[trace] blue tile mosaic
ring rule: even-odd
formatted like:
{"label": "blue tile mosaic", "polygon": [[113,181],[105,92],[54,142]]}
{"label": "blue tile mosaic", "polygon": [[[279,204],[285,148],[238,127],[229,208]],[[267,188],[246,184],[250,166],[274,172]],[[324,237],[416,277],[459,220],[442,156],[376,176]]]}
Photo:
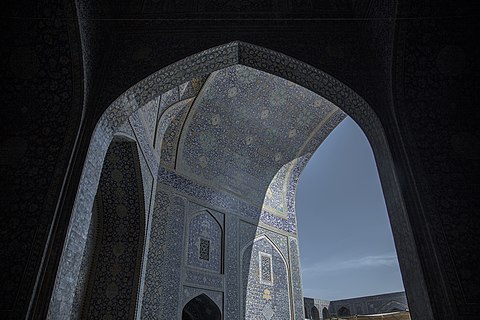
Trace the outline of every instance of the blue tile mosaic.
{"label": "blue tile mosaic", "polygon": [[186,115],[190,108],[193,101],[193,99],[187,99],[176,103],[166,109],[159,120],[157,130],[157,137],[158,137],[161,150],[160,157],[160,161],[161,165],[172,170],[175,169],[176,154],[178,142],[183,124],[185,120]]}
{"label": "blue tile mosaic", "polygon": [[[286,261],[270,240],[264,236],[260,236],[253,241],[255,242],[242,249],[241,271],[242,277],[242,314],[244,319],[250,320],[261,318],[261,316],[266,319],[291,319],[290,310],[290,298],[288,272]],[[267,264],[271,264],[270,268]]]}
{"label": "blue tile mosaic", "polygon": [[[272,254],[273,281],[281,271],[275,271],[275,254],[285,254],[285,237],[271,230],[280,230],[290,234],[288,273],[292,275],[294,307],[291,311],[295,319],[302,319],[301,294],[294,208],[294,194],[299,175],[310,155],[329,133],[346,115],[333,105],[343,106],[357,120],[363,120],[363,128],[374,144],[385,144],[382,129],[364,101],[344,85],[323,73],[297,61],[261,48],[237,42],[206,51],[168,67],[141,81],[116,100],[102,116],[93,135],[71,221],[51,305],[50,317],[60,319],[70,312],[80,273],[81,259],[88,233],[91,210],[107,148],[114,134],[122,130],[128,120],[134,129],[134,134],[151,172],[157,172],[161,151],[159,147],[165,133],[152,132],[155,111],[147,108],[158,101],[157,119],[161,118],[165,110],[182,99],[192,98],[196,99],[180,133],[177,143],[179,153],[170,152],[170,164],[175,155],[178,166],[161,166],[155,179],[159,182],[150,228],[150,235],[140,311],[144,319],[165,319],[181,311],[183,280],[179,272],[185,264],[183,256],[176,254],[185,250],[186,200],[173,194],[168,194],[167,189],[199,201],[225,213],[224,294],[225,303],[224,312],[225,319],[240,319],[239,267],[241,234],[240,219],[263,222],[268,230],[255,229],[255,235],[267,235],[279,250]],[[265,318],[272,319],[281,311],[273,303],[275,293],[262,291],[264,305],[257,311]],[[291,82],[245,66],[264,70],[302,84],[303,88]],[[269,185],[272,195],[270,199],[264,200]],[[248,228],[244,236],[251,237],[253,232]],[[152,145],[152,135],[159,144]],[[283,172],[282,167],[294,160]],[[135,112],[143,107],[141,116]],[[323,98],[304,88],[321,94]],[[208,273],[197,269],[198,274]]]}
{"label": "blue tile mosaic", "polygon": [[[339,108],[310,91],[287,80],[243,66],[233,66],[212,73],[197,97],[185,122],[179,146],[176,170],[181,174],[207,185],[218,186],[237,195],[248,202],[258,206],[262,204],[267,187],[283,165],[297,158],[317,127],[327,117]],[[283,188],[278,192],[283,193]]]}
{"label": "blue tile mosaic", "polygon": [[[187,223],[188,227],[187,254],[186,262],[188,266],[205,269],[219,273],[221,272],[221,267],[223,230],[220,225],[207,210],[202,212],[199,212],[190,217]],[[204,243],[208,243],[208,248],[203,249],[208,251],[204,253],[204,257],[200,257],[202,239]]]}
{"label": "blue tile mosaic", "polygon": [[84,306],[83,316],[87,318],[125,318],[134,312],[136,305],[136,294],[141,256],[143,249],[143,225],[144,205],[142,180],[140,174],[139,161],[135,142],[115,140],[111,144],[108,150],[100,181],[99,190],[96,200],[97,204],[98,224],[95,242],[95,256],[89,273],[89,283]]}
{"label": "blue tile mosaic", "polygon": [[224,285],[223,276],[215,274],[203,272],[189,268],[185,268],[185,284],[196,285],[202,287],[208,287],[216,289],[223,290]]}

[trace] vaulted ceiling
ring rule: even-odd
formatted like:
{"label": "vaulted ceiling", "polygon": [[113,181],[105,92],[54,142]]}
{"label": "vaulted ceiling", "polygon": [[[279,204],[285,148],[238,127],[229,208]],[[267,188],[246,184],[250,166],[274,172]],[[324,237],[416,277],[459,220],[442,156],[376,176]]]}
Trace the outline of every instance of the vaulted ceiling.
{"label": "vaulted ceiling", "polygon": [[[283,166],[298,158],[310,155],[321,141],[315,140],[315,136],[321,135],[326,136],[345,115],[341,110],[330,102],[316,94],[287,80],[244,66],[239,65],[215,71],[208,78],[187,113],[179,139],[176,167],[178,173],[213,186],[220,186],[261,206],[267,188],[274,177]],[[283,181],[279,191],[282,195],[287,189]],[[284,179],[288,180],[289,172]]]}

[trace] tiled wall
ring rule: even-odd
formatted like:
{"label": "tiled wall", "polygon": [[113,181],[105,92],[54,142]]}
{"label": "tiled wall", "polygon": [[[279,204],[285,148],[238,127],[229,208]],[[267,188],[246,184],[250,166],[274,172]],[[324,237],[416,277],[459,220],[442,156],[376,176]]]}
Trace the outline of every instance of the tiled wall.
{"label": "tiled wall", "polygon": [[[198,165],[200,171],[210,163],[199,154],[193,154],[196,149],[190,145],[187,158],[182,153],[186,147],[178,144],[188,142],[188,137],[182,138],[184,127],[190,125],[189,114],[192,103],[213,80],[212,75],[193,79],[149,100],[145,98],[155,92],[140,90],[140,84],[131,90],[132,94],[120,97],[102,118],[93,139],[93,148],[86,161],[93,165],[84,170],[84,179],[91,178],[83,187],[94,194],[96,186],[95,172],[99,171],[98,162],[103,159],[108,144],[116,133],[124,134],[137,142],[143,183],[146,220],[144,249],[136,314],[146,319],[165,319],[174,314],[180,315],[183,306],[192,295],[184,292],[202,292],[215,301],[226,301],[221,307],[226,319],[238,319],[244,311],[255,316],[242,303],[242,272],[243,262],[248,260],[243,249],[248,242],[262,236],[269,240],[271,255],[273,279],[285,279],[283,288],[275,287],[270,293],[263,291],[258,301],[271,302],[270,308],[261,308],[262,317],[303,318],[303,309],[294,205],[295,186],[301,172],[312,152],[346,115],[328,101],[288,81],[244,67],[233,66],[212,74],[216,75],[224,73],[251,86],[261,77],[273,77],[272,88],[263,88],[268,95],[265,99],[272,106],[290,105],[291,98],[278,88],[288,86],[294,88],[306,104],[294,104],[306,107],[303,113],[298,113],[298,108],[289,109],[290,115],[284,114],[278,119],[279,112],[268,111],[268,106],[258,109],[260,119],[264,120],[271,114],[273,121],[292,118],[310,130],[309,134],[291,129],[278,131],[269,142],[262,142],[265,148],[283,142],[298,139],[297,152],[292,154],[270,152],[271,157],[260,163],[272,173],[263,186],[251,185],[260,195],[245,196],[240,190],[250,187],[247,179],[237,186],[228,181],[229,174],[222,174],[225,179],[198,178],[204,174],[189,174],[191,168]],[[222,117],[214,114],[202,125],[189,127],[189,131],[208,126],[217,127],[222,121]],[[59,294],[52,299],[52,309],[59,307],[68,309],[68,295],[64,299]],[[250,147],[256,140],[248,134],[244,138],[240,133],[229,137]],[[242,88],[234,88],[224,85],[227,97],[232,99],[242,95]],[[73,219],[90,219],[88,213],[74,211]],[[88,201],[75,203],[87,206],[94,199],[88,192],[79,190],[80,197],[85,194],[89,195]],[[62,263],[58,285],[62,285],[66,270]],[[199,138],[198,143],[202,150],[213,146]],[[210,222],[205,236],[201,237],[201,224]],[[248,108],[242,114],[246,124],[250,121]],[[209,259],[195,259],[202,249]],[[189,166],[190,170],[179,170],[178,164]],[[259,279],[252,279],[252,289],[255,282],[269,285]],[[75,245],[69,243],[66,250],[76,250]],[[308,116],[316,118],[308,128]],[[78,276],[75,270],[72,280],[76,284]],[[229,152],[223,146],[218,152]],[[258,250],[255,241],[251,251]],[[276,303],[287,298],[289,303]],[[260,255],[249,258],[262,260]],[[229,155],[242,151],[235,149]],[[259,261],[250,265],[259,267]],[[264,172],[257,168],[256,175]],[[282,139],[274,136],[286,134]],[[247,295],[252,290],[247,285]],[[264,199],[270,195],[264,207]],[[249,152],[261,150],[256,147]],[[224,138],[221,132],[216,137]],[[180,153],[184,159],[178,159]],[[307,137],[306,141],[298,138]]]}

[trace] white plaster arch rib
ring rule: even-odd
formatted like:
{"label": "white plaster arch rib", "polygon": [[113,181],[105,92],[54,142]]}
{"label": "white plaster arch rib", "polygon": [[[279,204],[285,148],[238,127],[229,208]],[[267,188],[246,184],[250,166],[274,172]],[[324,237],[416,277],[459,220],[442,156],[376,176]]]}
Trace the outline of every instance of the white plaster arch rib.
{"label": "white plaster arch rib", "polygon": [[260,234],[253,239],[249,241],[245,244],[241,250],[240,255],[242,257],[246,249],[254,244],[254,243],[264,239],[265,240],[276,250],[281,257],[285,265],[287,272],[289,268],[286,257],[284,255],[281,251],[280,249],[275,243],[268,235],[264,234]]}
{"label": "white plaster arch rib", "polygon": [[[391,222],[401,269],[410,303],[410,309],[423,315],[423,319],[433,319],[431,307],[411,226],[406,211],[388,142],[382,124],[371,107],[350,88],[333,77],[307,64],[285,55],[268,49],[242,42],[236,41],[203,51],[172,64],[147,77],[127,90],[108,107],[99,120],[92,135],[67,233],[67,237],[63,250],[49,307],[49,314],[51,319],[64,319],[70,314],[81,262],[82,255],[89,224],[92,205],[98,184],[99,176],[107,148],[115,132],[129,117],[137,109],[171,89],[196,77],[205,76],[217,70],[236,64],[240,64],[273,74],[296,83],[331,101],[356,121],[362,129],[370,142],[375,156]],[[70,292],[59,288],[72,288]]]}
{"label": "white plaster arch rib", "polygon": [[191,213],[188,218],[189,222],[192,219],[196,216],[206,213],[216,222],[221,230],[223,230],[224,229],[222,224],[213,213],[209,209],[205,208],[201,209],[199,209]]}
{"label": "white plaster arch rib", "polygon": [[182,126],[183,126],[184,118],[191,108],[194,98],[189,98],[177,102],[165,109],[162,113],[157,124],[157,130],[155,139],[156,143],[155,148],[159,149],[160,164],[165,167],[174,170],[175,168],[175,163],[177,155],[177,146]]}

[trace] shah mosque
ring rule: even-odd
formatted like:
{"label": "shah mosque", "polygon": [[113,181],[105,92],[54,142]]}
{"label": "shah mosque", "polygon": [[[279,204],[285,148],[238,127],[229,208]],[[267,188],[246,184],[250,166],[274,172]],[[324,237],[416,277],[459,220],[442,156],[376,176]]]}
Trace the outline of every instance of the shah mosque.
{"label": "shah mosque", "polygon": [[[2,99],[0,122],[0,201],[2,216],[0,232],[0,319],[23,319],[268,320],[299,320],[408,310],[413,320],[477,320],[480,313],[480,242],[479,205],[479,49],[478,5],[470,1],[356,0],[144,0],[140,1],[86,0],[7,0],[2,10],[0,83]],[[346,116],[354,120],[366,136],[373,151],[386,204],[405,291],[381,297],[363,297],[338,302],[303,297],[294,196],[299,177],[314,151]]]}

